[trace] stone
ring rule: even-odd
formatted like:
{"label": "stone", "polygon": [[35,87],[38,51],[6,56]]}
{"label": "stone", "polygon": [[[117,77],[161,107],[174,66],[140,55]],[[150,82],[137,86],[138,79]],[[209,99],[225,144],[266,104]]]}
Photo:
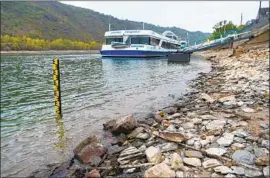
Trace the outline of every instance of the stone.
{"label": "stone", "polygon": [[233,151],[238,150],[243,150],[245,147],[245,145],[238,143],[233,143],[231,146],[232,150],[235,150]]}
{"label": "stone", "polygon": [[164,119],[163,117],[158,114],[156,115],[155,115],[154,119],[157,123],[161,123]]}
{"label": "stone", "polygon": [[112,133],[118,134],[122,133],[126,134],[130,133],[133,129],[137,127],[137,122],[135,118],[131,115],[130,115],[117,119],[115,124],[113,128],[112,129]]}
{"label": "stone", "polygon": [[200,159],[196,158],[184,158],[183,161],[185,164],[196,167],[200,167],[201,166],[201,162]]}
{"label": "stone", "polygon": [[239,175],[244,175],[245,169],[246,168],[236,166],[232,166],[231,168],[233,173]]}
{"label": "stone", "polygon": [[163,112],[164,112],[171,115],[177,112],[177,107],[169,107],[164,109],[163,108]]}
{"label": "stone", "polygon": [[209,159],[207,160],[202,163],[202,164],[205,169],[211,168],[223,165],[216,159]]}
{"label": "stone", "polygon": [[130,147],[122,151],[119,156],[117,160],[120,164],[128,164],[129,162],[134,160],[135,159],[139,158],[143,156],[143,154],[140,150],[135,147],[131,146],[133,147]]}
{"label": "stone", "polygon": [[112,155],[120,152],[124,150],[125,149],[127,148],[125,147],[121,147],[117,145],[113,145],[115,146],[109,146],[108,149],[107,153],[110,155]]}
{"label": "stone", "polygon": [[207,103],[211,103],[215,102],[215,98],[214,100],[212,97],[205,93],[201,93],[201,94],[200,98],[207,102]]}
{"label": "stone", "polygon": [[232,171],[229,167],[225,166],[217,166],[219,167],[215,167],[214,170],[216,172],[223,174],[227,174],[232,172]]}
{"label": "stone", "polygon": [[191,120],[193,124],[197,125],[202,123],[202,119],[196,118],[194,118]]}
{"label": "stone", "polygon": [[260,157],[255,160],[255,163],[260,166],[266,166],[270,164],[270,161],[269,156],[263,156],[265,157]]}
{"label": "stone", "polygon": [[270,166],[267,166],[263,168],[263,173],[265,177],[269,177],[270,173],[269,175],[270,170]]}
{"label": "stone", "polygon": [[127,135],[128,138],[130,139],[135,138],[138,134],[143,132],[144,130],[144,128],[142,127],[139,127],[135,128],[132,132]]}
{"label": "stone", "polygon": [[234,134],[229,133],[224,133],[222,138],[221,136],[218,140],[217,138],[217,143],[222,146],[230,146],[233,141],[234,135]]}
{"label": "stone", "polygon": [[255,156],[248,151],[244,150],[238,150],[234,152],[232,156],[232,158],[234,161],[246,164],[250,164],[250,165],[254,164],[255,160]]}
{"label": "stone", "polygon": [[180,170],[184,165],[183,166],[183,161],[179,154],[177,153],[173,153],[171,156],[171,162],[172,160],[171,164],[171,168],[176,171],[176,170]]}
{"label": "stone", "polygon": [[109,121],[108,121],[105,123],[103,125],[104,130],[111,130],[114,126],[116,122],[116,119],[114,119]]}
{"label": "stone", "polygon": [[129,174],[134,172],[136,169],[137,168],[132,168],[128,169],[124,169],[123,171],[125,174]]}
{"label": "stone", "polygon": [[235,100],[235,96],[234,95],[230,95],[230,96],[223,97],[218,99],[219,102],[223,103],[229,101],[234,101]]}
{"label": "stone", "polygon": [[225,149],[221,148],[209,148],[205,150],[207,153],[208,154],[214,155],[221,156],[227,152]]}
{"label": "stone", "polygon": [[211,174],[211,178],[214,178],[221,177],[216,173],[215,172]]}
{"label": "stone", "polygon": [[149,138],[151,136],[147,133],[140,133],[135,137],[137,138],[145,140]]}
{"label": "stone", "polygon": [[184,152],[185,156],[188,157],[202,158],[203,158],[203,156],[201,152],[197,151],[194,151],[188,150]]}
{"label": "stone", "polygon": [[217,129],[221,129],[225,126],[226,122],[225,120],[214,120],[212,121],[206,125],[206,129],[209,130]]}
{"label": "stone", "polygon": [[226,175],[225,174],[224,178],[232,178],[237,177],[233,174],[230,173]]}
{"label": "stone", "polygon": [[178,144],[177,144],[173,142],[168,142],[166,143],[165,143],[157,145],[161,151],[162,152],[173,151],[177,149],[178,149]]}
{"label": "stone", "polygon": [[83,148],[89,144],[95,143],[93,144],[100,143],[100,139],[99,139],[94,135],[92,135],[90,136],[89,137],[85,139],[77,145],[73,151],[75,155],[80,152]]}
{"label": "stone", "polygon": [[165,131],[172,132],[177,132],[177,128],[176,130],[175,125],[172,124],[168,126]]}
{"label": "stone", "polygon": [[182,127],[185,129],[190,129],[194,128],[194,124],[191,122],[186,122],[188,123],[182,124]]}
{"label": "stone", "polygon": [[264,148],[257,148],[259,147],[256,148],[255,146],[254,150],[255,156],[258,157],[264,157],[269,155],[269,153],[268,149]]}
{"label": "stone", "polygon": [[98,139],[94,136],[93,136],[91,141],[84,147],[79,151],[79,147],[81,148],[80,146],[75,148],[74,152],[76,152],[75,157],[77,157],[82,163],[86,164],[91,162],[92,160],[94,165],[96,163],[98,159],[97,157],[101,157],[107,152],[107,148],[106,148],[101,144],[99,139]]}
{"label": "stone", "polygon": [[91,171],[87,174],[87,178],[100,178],[101,177],[99,171],[95,169]]}
{"label": "stone", "polygon": [[232,132],[232,134],[233,134],[238,137],[244,138],[250,135],[250,134],[245,131],[241,130],[243,129],[239,129],[237,130]]}
{"label": "stone", "polygon": [[234,141],[238,142],[239,143],[246,143],[246,140],[242,138],[238,137],[234,137]]}
{"label": "stone", "polygon": [[260,127],[264,129],[268,129],[269,128],[269,124],[265,123],[261,123],[263,124],[260,124]]}
{"label": "stone", "polygon": [[174,119],[182,117],[181,116],[181,114],[179,113],[175,113],[175,114],[168,116],[167,119],[170,120]]}
{"label": "stone", "polygon": [[237,101],[237,106],[239,106],[240,107],[244,105],[244,102],[243,101],[239,101],[238,103]]}
{"label": "stone", "polygon": [[245,176],[248,177],[258,177],[262,175],[263,174],[259,171],[250,169],[245,169]]}
{"label": "stone", "polygon": [[202,139],[200,139],[200,142],[202,146],[203,147],[210,143],[214,140],[215,137],[212,135],[210,136],[206,136],[204,140]]}
{"label": "stone", "polygon": [[182,171],[176,171],[176,178],[183,178],[184,176],[184,172]]}
{"label": "stone", "polygon": [[195,141],[194,144],[194,148],[198,150],[201,149],[201,143],[199,141]]}
{"label": "stone", "polygon": [[187,138],[184,134],[177,132],[159,132],[158,136],[164,139],[169,141],[178,142],[180,143],[187,140]]}
{"label": "stone", "polygon": [[148,148],[147,148],[145,152],[148,162],[155,163],[157,164],[161,162],[162,160],[162,154],[159,148],[152,146]]}
{"label": "stone", "polygon": [[142,145],[143,146],[139,147],[139,149],[142,153],[143,152],[147,149],[146,145]]}
{"label": "stone", "polygon": [[144,176],[145,178],[160,177],[175,177],[175,172],[171,170],[169,166],[164,163],[160,163],[160,164],[154,166],[146,170]]}
{"label": "stone", "polygon": [[270,149],[270,141],[268,140],[262,140],[261,146],[266,148]]}
{"label": "stone", "polygon": [[216,120],[217,118],[211,115],[200,115],[200,118],[203,120]]}
{"label": "stone", "polygon": [[249,113],[254,113],[256,111],[254,109],[246,107],[243,107],[241,108],[244,112]]}
{"label": "stone", "polygon": [[171,126],[170,125],[170,122],[169,121],[164,119],[163,121],[162,119],[162,126],[167,127]]}
{"label": "stone", "polygon": [[186,143],[187,145],[192,146],[194,144],[195,140],[194,138],[187,140]]}

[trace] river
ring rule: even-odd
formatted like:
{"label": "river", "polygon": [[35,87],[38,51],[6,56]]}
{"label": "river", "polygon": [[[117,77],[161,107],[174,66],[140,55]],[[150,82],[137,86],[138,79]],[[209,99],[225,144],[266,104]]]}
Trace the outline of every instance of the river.
{"label": "river", "polygon": [[1,176],[28,176],[31,171],[43,168],[52,163],[62,162],[72,155],[72,149],[83,139],[92,134],[101,134],[102,125],[106,120],[123,116],[132,113],[138,117],[173,103],[184,93],[188,92],[187,84],[190,80],[196,78],[199,72],[210,72],[210,63],[197,56],[192,56],[190,64],[180,64],[170,63],[165,59],[101,59],[100,54],[63,54],[58,55],[60,62],[63,119],[57,122],[55,118],[53,84],[52,60],[56,54],[24,55],[14,55],[1,54]]}

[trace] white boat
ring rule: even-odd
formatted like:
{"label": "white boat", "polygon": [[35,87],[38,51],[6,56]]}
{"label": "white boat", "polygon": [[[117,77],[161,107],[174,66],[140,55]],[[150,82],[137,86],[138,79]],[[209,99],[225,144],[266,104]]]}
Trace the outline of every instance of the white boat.
{"label": "white boat", "polygon": [[170,31],[166,31],[162,34],[159,34],[150,30],[120,30],[116,31],[109,31],[105,32],[105,36],[106,40],[105,44],[102,45],[100,52],[103,57],[162,57],[166,56],[171,53],[176,52],[181,49],[181,43],[178,37],[174,33]]}

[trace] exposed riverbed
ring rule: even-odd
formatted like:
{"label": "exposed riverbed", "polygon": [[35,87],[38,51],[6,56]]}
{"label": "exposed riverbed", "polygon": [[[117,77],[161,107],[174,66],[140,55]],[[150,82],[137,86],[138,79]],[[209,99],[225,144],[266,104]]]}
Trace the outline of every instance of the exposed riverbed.
{"label": "exposed riverbed", "polygon": [[[1,62],[1,174],[3,176],[26,176],[33,170],[42,168],[49,164],[57,162],[61,162],[71,156],[72,150],[79,142],[90,134],[100,134],[104,122],[112,118],[117,118],[131,113],[142,116],[148,113],[171,104],[175,102],[182,94],[187,92],[187,82],[197,77],[199,72],[210,72],[210,63],[199,57],[192,57],[190,64],[174,64],[168,63],[166,59],[101,59],[100,55],[92,54],[70,54],[58,55],[60,61],[63,117],[62,122],[56,122],[55,118],[53,88],[52,71],[52,60],[56,55],[1,55]],[[63,141],[64,145],[59,144],[62,136],[69,139]]]}

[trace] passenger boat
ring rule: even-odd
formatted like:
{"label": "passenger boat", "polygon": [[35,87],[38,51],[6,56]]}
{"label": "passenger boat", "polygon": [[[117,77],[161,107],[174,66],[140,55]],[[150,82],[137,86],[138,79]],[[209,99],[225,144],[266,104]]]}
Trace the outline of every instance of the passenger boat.
{"label": "passenger boat", "polygon": [[150,30],[119,30],[117,31],[109,31],[105,32],[105,44],[102,45],[100,52],[103,57],[164,57],[171,53],[177,52],[181,48],[181,41],[183,43],[174,33],[170,31],[166,31],[162,34],[160,34]]}

